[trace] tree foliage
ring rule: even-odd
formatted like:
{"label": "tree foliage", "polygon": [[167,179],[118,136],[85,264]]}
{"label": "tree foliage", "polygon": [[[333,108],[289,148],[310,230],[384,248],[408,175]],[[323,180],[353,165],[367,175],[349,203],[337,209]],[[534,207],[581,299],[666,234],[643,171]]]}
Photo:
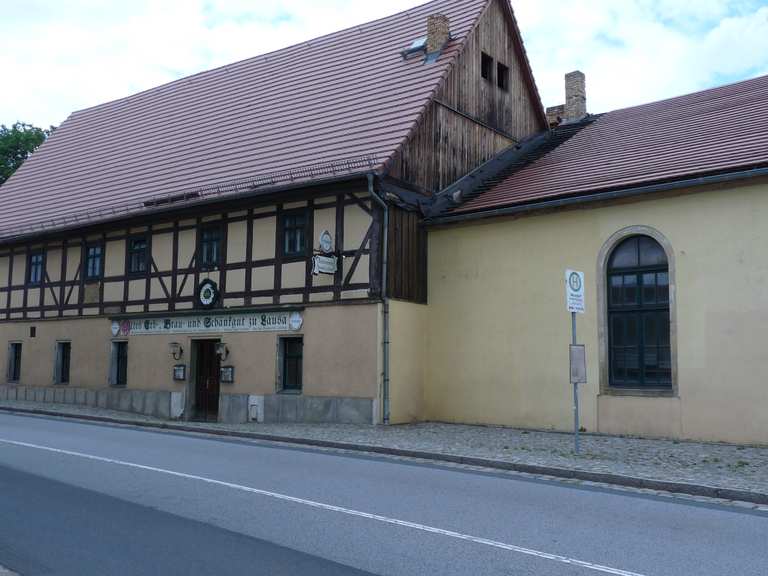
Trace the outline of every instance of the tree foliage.
{"label": "tree foliage", "polygon": [[18,169],[34,150],[40,146],[53,131],[54,127],[47,129],[42,129],[29,124],[18,122],[9,127],[0,124],[0,186]]}

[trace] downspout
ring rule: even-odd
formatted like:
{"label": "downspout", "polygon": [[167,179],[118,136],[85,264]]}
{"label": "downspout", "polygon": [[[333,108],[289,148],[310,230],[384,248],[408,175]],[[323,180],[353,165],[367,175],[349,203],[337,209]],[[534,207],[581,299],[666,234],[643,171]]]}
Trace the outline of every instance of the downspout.
{"label": "downspout", "polygon": [[382,358],[383,362],[382,383],[383,423],[388,426],[390,420],[390,368],[389,364],[390,346],[389,301],[387,286],[388,278],[388,237],[389,209],[385,200],[378,196],[374,188],[374,173],[367,174],[368,182],[368,191],[372,198],[383,210],[383,248],[381,282],[382,310]]}

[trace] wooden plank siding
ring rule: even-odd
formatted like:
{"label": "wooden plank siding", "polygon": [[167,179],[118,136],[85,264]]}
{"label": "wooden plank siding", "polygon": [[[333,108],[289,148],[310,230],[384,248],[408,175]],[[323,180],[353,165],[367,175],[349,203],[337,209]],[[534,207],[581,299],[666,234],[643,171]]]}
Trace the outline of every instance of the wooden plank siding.
{"label": "wooden plank siding", "polygon": [[[532,92],[525,78],[523,63],[525,56],[518,51],[514,28],[506,8],[502,4],[503,0],[496,0],[490,3],[475,29],[468,38],[464,50],[459,56],[456,63],[436,92],[435,99],[448,105],[518,140],[545,129],[537,112],[538,99]],[[509,87],[505,92],[496,85],[497,63],[505,64],[509,71]],[[481,56],[482,52],[493,58],[492,78],[490,82],[481,77]]]}
{"label": "wooden plank siding", "polygon": [[434,193],[446,187],[498,153],[514,144],[514,141],[478,123],[440,105],[433,103],[424,114],[417,128],[391,164],[390,174],[394,177],[409,183],[427,192]]}
{"label": "wooden plank siding", "polygon": [[[501,3],[506,0],[494,0],[489,5],[475,28],[469,35],[463,50],[436,91],[433,98],[406,141],[393,157],[388,165],[389,175],[400,180],[407,182],[428,193],[433,193],[444,188],[516,142],[547,128],[542,122],[537,95],[526,79],[524,68],[524,55],[518,47],[517,34],[508,9]],[[494,59],[491,81],[481,77],[481,53],[486,53]],[[503,90],[497,86],[496,78],[498,62],[508,67],[509,78],[508,89]]]}
{"label": "wooden plank siding", "polygon": [[389,218],[388,258],[388,295],[393,298],[420,303],[427,303],[427,234],[417,214],[395,207],[391,207]]}
{"label": "wooden plank siding", "polygon": [[[379,297],[378,281],[371,282],[370,269],[381,269],[373,262],[381,255],[370,240],[382,237],[374,228],[380,225],[380,218],[375,218],[366,191],[354,194],[341,192],[319,197],[293,198],[289,201],[211,210],[195,215],[179,215],[143,226],[115,225],[90,236],[80,231],[62,238],[50,239],[44,244],[22,244],[0,247],[0,321],[189,310],[195,308],[196,285],[205,277],[214,280],[220,287],[220,306],[227,308],[357,300]],[[306,214],[306,253],[298,256],[284,256],[279,213]],[[340,272],[334,276],[312,275],[312,255],[318,251],[318,236],[326,228],[334,237]],[[200,228],[220,224],[220,265],[210,270],[199,267]],[[146,272],[129,274],[127,252],[129,238],[147,237]],[[103,245],[103,275],[99,281],[87,281],[85,277],[86,247],[95,243]],[[29,285],[27,269],[29,253],[40,246],[45,250],[43,278],[41,284]]]}

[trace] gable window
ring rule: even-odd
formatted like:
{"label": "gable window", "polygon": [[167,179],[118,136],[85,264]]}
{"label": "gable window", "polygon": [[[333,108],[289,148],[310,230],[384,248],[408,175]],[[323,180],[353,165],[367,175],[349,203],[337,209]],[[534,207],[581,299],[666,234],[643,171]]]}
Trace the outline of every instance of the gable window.
{"label": "gable window", "polygon": [[147,272],[148,242],[146,236],[131,238],[128,241],[128,270],[129,274],[139,274]]}
{"label": "gable window", "polygon": [[20,380],[22,349],[22,344],[18,342],[14,343],[10,343],[8,349],[8,365],[7,380],[10,382],[19,382]]}
{"label": "gable window", "polygon": [[44,254],[41,250],[36,252],[30,253],[28,260],[28,267],[27,282],[31,285],[36,285],[42,283],[44,263]]}
{"label": "gable window", "polygon": [[70,381],[70,370],[71,348],[71,342],[57,342],[56,349],[55,367],[54,382],[57,384],[68,384]]}
{"label": "gable window", "polygon": [[123,341],[113,341],[111,347],[110,370],[110,384],[114,386],[126,387],[127,382],[128,343]]}
{"label": "gable window", "polygon": [[494,61],[493,58],[484,52],[481,52],[481,75],[483,79],[489,82],[493,82],[493,65]]}
{"label": "gable window", "polygon": [[280,348],[279,352],[280,362],[280,380],[279,387],[282,392],[299,393],[302,391],[302,372],[303,350],[303,339],[299,337],[280,338]]}
{"label": "gable window", "polygon": [[306,252],[306,216],[304,212],[296,212],[294,213],[287,213],[283,215],[282,223],[283,237],[283,256],[303,256]]}
{"label": "gable window", "polygon": [[201,229],[199,250],[200,256],[200,269],[212,269],[220,266],[221,244],[221,228],[219,225],[205,226]]}
{"label": "gable window", "polygon": [[607,291],[608,355],[609,386],[617,388],[644,389],[672,389],[672,361],[670,319],[670,278],[668,260],[664,249],[654,238],[637,234],[624,240],[614,248],[609,257],[606,271]]}
{"label": "gable window", "polygon": [[95,245],[91,245],[86,247],[86,281],[91,281],[100,279],[102,277],[103,269],[103,246],[99,244]]}
{"label": "gable window", "polygon": [[505,65],[501,63],[497,63],[497,84],[498,88],[504,91],[509,91],[509,68]]}

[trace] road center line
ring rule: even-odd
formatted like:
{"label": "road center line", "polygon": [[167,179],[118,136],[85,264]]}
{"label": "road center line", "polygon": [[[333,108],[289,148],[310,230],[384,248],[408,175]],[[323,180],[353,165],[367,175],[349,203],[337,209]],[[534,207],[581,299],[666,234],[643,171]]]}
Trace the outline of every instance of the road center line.
{"label": "road center line", "polygon": [[412,529],[487,546],[569,565],[576,566],[597,572],[619,576],[645,576],[638,573],[614,568],[572,558],[448,530],[403,520],[314,501],[215,479],[114,459],[88,454],[29,443],[4,439],[0,439],[2,444],[29,448],[137,469],[144,470],[229,488],[327,511],[363,518],[383,523]]}

